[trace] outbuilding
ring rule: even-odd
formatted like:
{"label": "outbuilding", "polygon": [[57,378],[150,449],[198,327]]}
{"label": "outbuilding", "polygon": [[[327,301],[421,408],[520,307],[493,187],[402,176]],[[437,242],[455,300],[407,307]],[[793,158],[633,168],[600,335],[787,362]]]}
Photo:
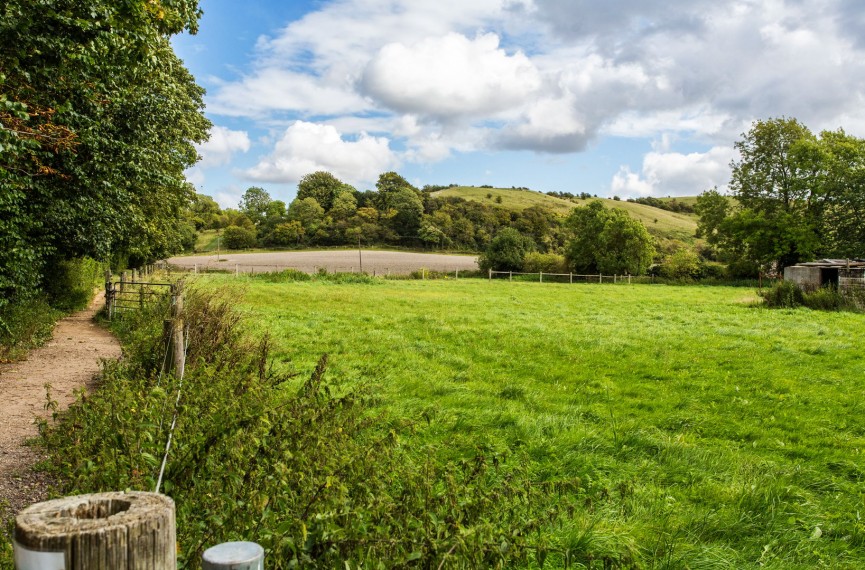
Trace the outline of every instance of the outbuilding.
{"label": "outbuilding", "polygon": [[805,290],[814,290],[827,285],[832,285],[843,291],[854,288],[865,288],[865,260],[829,259],[822,259],[817,261],[801,263],[794,266],[789,266],[784,269],[784,280],[794,282]]}

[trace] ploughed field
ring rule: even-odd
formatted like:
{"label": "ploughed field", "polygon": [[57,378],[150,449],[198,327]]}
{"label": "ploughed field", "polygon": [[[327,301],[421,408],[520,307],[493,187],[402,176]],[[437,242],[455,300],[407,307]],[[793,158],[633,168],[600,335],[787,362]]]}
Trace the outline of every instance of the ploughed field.
{"label": "ploughed field", "polygon": [[454,273],[458,271],[477,271],[477,257],[469,255],[456,255],[370,250],[355,250],[326,250],[244,253],[232,252],[217,254],[173,257],[167,260],[171,265],[188,269],[197,268],[202,271],[218,270],[231,272],[252,273],[272,272],[290,268],[307,273],[313,273],[323,269],[332,272],[363,272],[380,275],[395,274],[408,274],[422,270]]}
{"label": "ploughed field", "polygon": [[403,435],[403,444],[445,442],[446,461],[482,448],[507,450],[529,462],[538,481],[578,480],[579,508],[570,513],[568,525],[549,530],[555,540],[574,547],[583,542],[599,552],[633,549],[643,566],[661,568],[856,568],[865,567],[865,432],[863,315],[759,308],[753,289],[719,287],[592,284],[568,285],[476,280],[396,281],[350,284],[287,281],[257,276],[242,279],[208,278],[218,283],[229,282],[245,291],[243,306],[254,329],[272,334],[277,364],[308,376],[322,353],[330,354],[328,376],[346,383],[371,382],[386,413],[416,419],[424,428]]}

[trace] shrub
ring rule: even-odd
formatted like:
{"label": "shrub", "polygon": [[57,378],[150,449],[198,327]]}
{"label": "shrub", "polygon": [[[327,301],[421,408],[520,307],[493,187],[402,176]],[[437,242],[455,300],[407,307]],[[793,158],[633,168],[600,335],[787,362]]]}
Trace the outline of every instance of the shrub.
{"label": "shrub", "polygon": [[682,280],[691,280],[696,279],[702,276],[702,266],[699,256],[692,250],[685,248],[681,248],[670,255],[666,257],[660,269],[660,275],[666,278]]}
{"label": "shrub", "polygon": [[548,253],[530,252],[523,258],[522,271],[530,273],[537,273],[541,272],[550,273],[567,273],[567,268],[564,256],[553,253]]}
{"label": "shrub", "polygon": [[512,228],[504,228],[491,241],[489,245],[479,259],[478,263],[481,270],[486,271],[490,269],[500,271],[520,271],[523,265],[523,261],[527,254],[537,249],[533,240]]}
{"label": "shrub", "polygon": [[803,304],[804,298],[802,289],[797,285],[790,281],[780,281],[770,288],[757,292],[763,299],[766,306],[772,308],[794,308]]}
{"label": "shrub", "polygon": [[6,305],[0,312],[0,360],[13,360],[24,356],[28,350],[42,344],[51,338],[54,324],[62,313],[49,305],[46,298],[38,297],[17,303]]}
{"label": "shrub", "polygon": [[229,226],[223,230],[223,243],[227,249],[246,249],[255,247],[257,234],[254,229],[237,226]]}

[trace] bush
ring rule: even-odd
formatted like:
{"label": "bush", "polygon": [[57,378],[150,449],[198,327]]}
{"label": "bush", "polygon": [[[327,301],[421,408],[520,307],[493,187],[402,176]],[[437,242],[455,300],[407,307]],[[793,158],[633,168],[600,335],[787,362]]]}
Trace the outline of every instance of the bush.
{"label": "bush", "polygon": [[685,280],[691,280],[696,279],[702,276],[702,266],[699,256],[690,249],[682,248],[666,257],[660,269],[660,275],[668,279]]}
{"label": "bush", "polygon": [[23,357],[29,349],[40,345],[50,339],[56,320],[63,314],[49,305],[46,298],[40,297],[13,304],[6,305],[0,312],[0,360],[14,360]]}
{"label": "bush", "polygon": [[759,296],[762,297],[766,306],[772,308],[794,308],[802,305],[804,300],[804,295],[802,289],[797,285],[790,281],[780,281],[770,288],[758,292]]}
{"label": "bush", "polygon": [[536,245],[532,239],[511,228],[505,228],[494,237],[485,251],[479,258],[478,265],[482,272],[490,269],[498,271],[520,271],[523,265],[523,261],[527,254],[536,250]]}
{"label": "bush", "polygon": [[235,250],[252,248],[255,247],[257,237],[256,230],[238,226],[229,226],[223,230],[223,243],[227,249],[231,249]]}
{"label": "bush", "polygon": [[548,253],[530,252],[523,258],[522,271],[530,273],[568,273],[566,262],[564,256],[553,253]]}
{"label": "bush", "polygon": [[833,286],[827,286],[811,291],[804,291],[796,284],[790,281],[780,281],[771,288],[759,292],[766,306],[772,308],[794,308],[802,306],[815,310],[835,311],[842,310],[858,310],[855,295],[846,296],[841,293]]}

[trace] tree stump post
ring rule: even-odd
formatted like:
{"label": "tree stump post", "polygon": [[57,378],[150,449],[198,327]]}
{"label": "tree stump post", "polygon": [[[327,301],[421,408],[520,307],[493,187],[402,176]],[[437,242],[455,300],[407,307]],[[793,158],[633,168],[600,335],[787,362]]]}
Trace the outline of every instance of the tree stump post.
{"label": "tree stump post", "polygon": [[202,564],[203,570],[264,570],[264,549],[259,545],[252,542],[228,542],[209,548],[203,553]]}
{"label": "tree stump post", "polygon": [[17,515],[14,533],[15,569],[23,570],[176,570],[176,534],[174,500],[164,495],[142,492],[111,492],[62,498],[32,505]]}

